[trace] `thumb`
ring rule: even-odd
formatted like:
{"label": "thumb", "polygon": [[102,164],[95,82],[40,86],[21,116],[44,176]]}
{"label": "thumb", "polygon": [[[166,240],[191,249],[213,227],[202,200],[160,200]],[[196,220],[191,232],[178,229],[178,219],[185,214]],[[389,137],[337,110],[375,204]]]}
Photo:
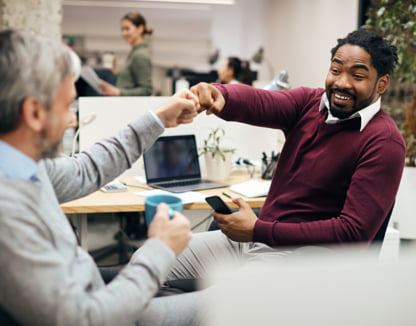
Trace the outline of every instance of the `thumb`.
{"label": "thumb", "polygon": [[241,208],[245,208],[249,207],[249,206],[245,200],[240,197],[236,198],[235,197],[232,201],[241,209]]}
{"label": "thumb", "polygon": [[168,219],[169,217],[169,206],[165,203],[161,203],[157,206],[156,210],[155,217],[160,217]]}
{"label": "thumb", "polygon": [[199,103],[199,100],[197,96],[189,90],[187,90],[185,94],[185,98],[191,100],[193,100],[195,103]]}

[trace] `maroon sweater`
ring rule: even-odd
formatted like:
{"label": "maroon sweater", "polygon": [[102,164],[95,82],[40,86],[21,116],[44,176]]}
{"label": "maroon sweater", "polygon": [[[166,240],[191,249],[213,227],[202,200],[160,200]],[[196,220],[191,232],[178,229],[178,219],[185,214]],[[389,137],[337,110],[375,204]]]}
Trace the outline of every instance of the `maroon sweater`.
{"label": "maroon sweater", "polygon": [[286,91],[267,91],[242,85],[216,85],[225,97],[226,105],[219,116],[223,119],[248,123],[254,125],[280,129],[284,132],[286,139],[269,192],[254,229],[253,240],[275,246],[357,242],[371,242],[385,218],[395,199],[405,162],[405,146],[404,141],[394,121],[381,109],[360,133],[360,118],[349,120],[334,125],[324,123],[329,110],[318,111],[324,89],[299,88]]}

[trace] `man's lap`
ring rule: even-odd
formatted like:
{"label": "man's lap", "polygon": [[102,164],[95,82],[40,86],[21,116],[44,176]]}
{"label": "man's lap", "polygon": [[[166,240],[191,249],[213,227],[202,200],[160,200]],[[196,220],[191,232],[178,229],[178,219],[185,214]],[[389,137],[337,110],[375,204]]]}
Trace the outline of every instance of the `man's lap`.
{"label": "man's lap", "polygon": [[248,261],[263,259],[279,259],[286,256],[288,252],[272,248],[264,244],[249,242],[245,243],[232,241],[224,234],[220,231],[212,231],[208,232],[195,233],[192,239],[188,246],[177,259],[171,271],[168,276],[168,281],[183,279],[198,279],[205,278],[213,267],[219,264],[229,264],[234,263],[238,265]]}

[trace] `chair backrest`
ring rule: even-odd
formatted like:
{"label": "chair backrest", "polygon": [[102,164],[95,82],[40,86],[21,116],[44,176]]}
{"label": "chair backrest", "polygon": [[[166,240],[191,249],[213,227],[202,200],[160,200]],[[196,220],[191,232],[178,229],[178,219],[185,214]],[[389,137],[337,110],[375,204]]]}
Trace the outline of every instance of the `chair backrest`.
{"label": "chair backrest", "polygon": [[0,307],[0,325],[5,326],[19,326],[19,325],[10,314],[5,311],[4,311],[2,307]]}
{"label": "chair backrest", "polygon": [[375,236],[375,237],[371,243],[372,244],[380,244],[384,239],[387,227],[389,223],[391,217],[395,202],[393,202],[393,204],[381,226]]}

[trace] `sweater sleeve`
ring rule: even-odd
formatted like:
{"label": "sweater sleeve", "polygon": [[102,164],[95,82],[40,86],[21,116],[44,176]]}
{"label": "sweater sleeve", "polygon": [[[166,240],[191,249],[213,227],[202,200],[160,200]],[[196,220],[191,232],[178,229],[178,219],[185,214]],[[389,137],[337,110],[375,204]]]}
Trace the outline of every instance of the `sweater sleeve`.
{"label": "sweater sleeve", "polygon": [[153,143],[162,133],[164,129],[162,127],[151,113],[147,112],[141,117],[120,131],[116,136],[107,138],[95,144],[91,147],[72,158],[64,157],[51,160],[45,160],[42,162],[45,166],[50,179],[53,185],[55,192],[60,203],[79,198],[99,189],[103,185],[117,177],[132,165]]}
{"label": "sweater sleeve", "polygon": [[135,87],[128,88],[122,87],[120,88],[121,96],[148,96],[152,95],[152,66],[151,62],[150,57],[138,53],[135,54],[130,62],[129,70],[131,75],[134,82]]}
{"label": "sweater sleeve", "polygon": [[[109,285],[99,287],[95,284],[90,283],[96,276],[97,270],[87,267],[95,264],[84,254],[69,253],[65,256],[57,250],[54,243],[50,241],[50,231],[40,216],[35,216],[40,209],[35,204],[22,200],[22,193],[20,193],[18,210],[14,202],[6,211],[7,205],[3,205],[0,211],[2,236],[0,240],[0,269],[1,273],[0,284],[2,291],[0,298],[0,305],[23,325],[65,325],[69,326],[94,325],[131,325],[138,320],[168,273],[175,260],[174,252],[158,239],[149,239],[133,256],[130,262]],[[82,275],[75,276],[73,259],[78,266],[84,266]]]}
{"label": "sweater sleeve", "polygon": [[271,246],[281,246],[357,242],[368,243],[373,239],[392,206],[400,183],[405,159],[405,149],[402,142],[392,139],[384,138],[376,141],[370,146],[366,148],[357,165],[348,188],[344,204],[339,214],[328,219],[318,216],[314,217],[314,221],[309,221],[294,223],[280,222],[276,219],[272,221],[257,219],[253,234],[253,240],[265,243]]}
{"label": "sweater sleeve", "polygon": [[309,97],[304,95],[308,89],[304,88],[299,88],[286,91],[271,91],[259,89],[241,84],[229,84],[225,85],[219,84],[214,84],[220,91],[224,97],[226,103],[222,111],[218,116],[224,120],[241,122],[256,126],[280,129],[286,133],[290,128],[296,124],[298,117],[301,113],[305,105],[304,99]]}

